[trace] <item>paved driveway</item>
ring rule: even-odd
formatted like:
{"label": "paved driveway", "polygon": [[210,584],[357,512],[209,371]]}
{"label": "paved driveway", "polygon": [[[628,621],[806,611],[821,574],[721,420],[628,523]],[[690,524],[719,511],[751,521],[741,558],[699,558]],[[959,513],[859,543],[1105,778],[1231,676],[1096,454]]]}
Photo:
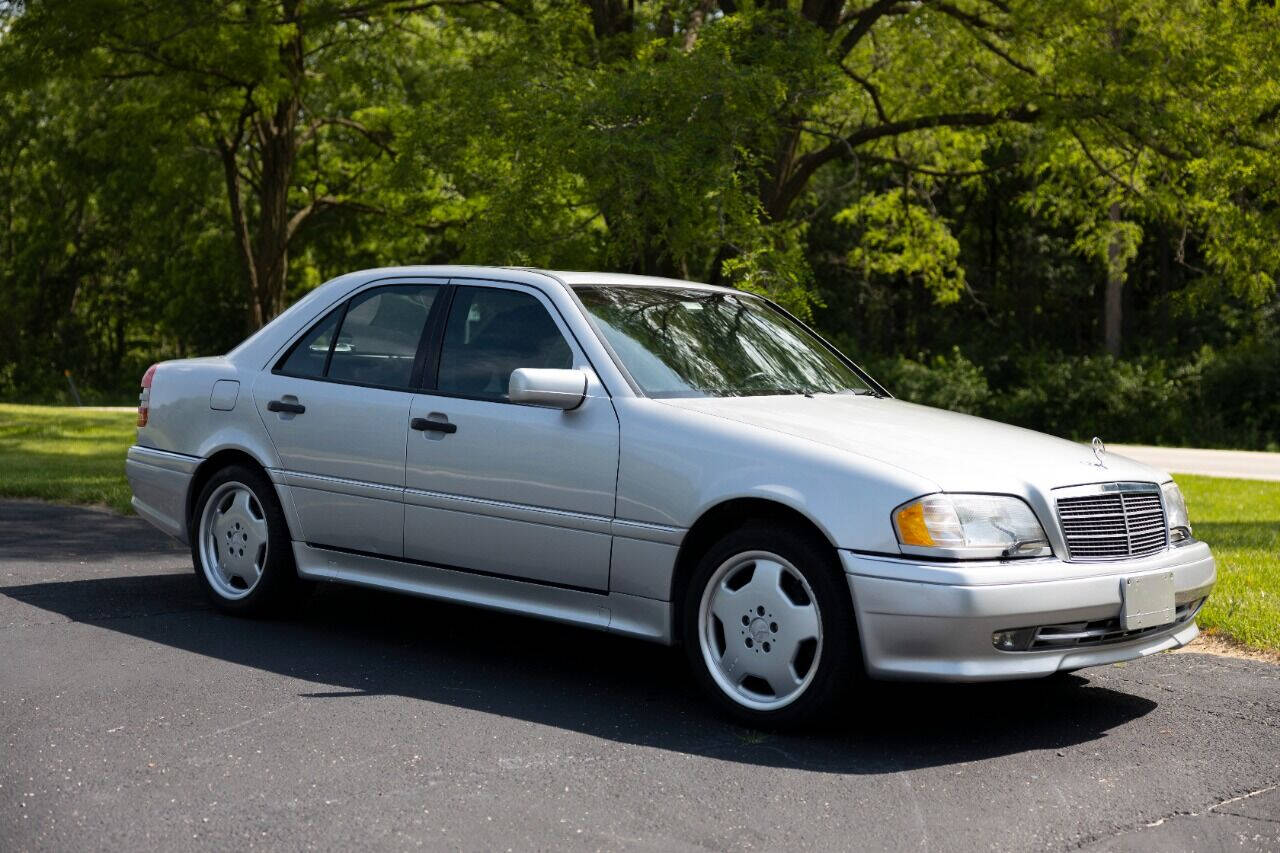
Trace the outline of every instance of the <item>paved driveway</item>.
{"label": "paved driveway", "polygon": [[1108,451],[1172,472],[1233,478],[1280,481],[1280,453],[1248,451],[1198,449],[1190,448],[1171,448],[1135,445],[1108,445]]}
{"label": "paved driveway", "polygon": [[272,622],[233,619],[211,612],[194,585],[188,555],[135,519],[33,503],[0,501],[0,850],[244,848],[685,849],[1278,849],[1280,841],[1280,666],[1193,654],[1171,655],[1042,682],[995,686],[882,687],[867,694],[859,715],[832,731],[783,736],[744,729],[715,718],[697,698],[676,651],[585,631],[428,602],[333,587],[323,590],[292,619]]}

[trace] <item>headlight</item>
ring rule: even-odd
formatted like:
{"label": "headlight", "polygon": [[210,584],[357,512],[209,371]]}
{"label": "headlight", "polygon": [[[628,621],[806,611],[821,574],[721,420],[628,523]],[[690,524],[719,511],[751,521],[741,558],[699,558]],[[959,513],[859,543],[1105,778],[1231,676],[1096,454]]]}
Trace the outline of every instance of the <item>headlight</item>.
{"label": "headlight", "polygon": [[897,508],[892,514],[895,531],[904,551],[954,559],[1040,556],[1050,554],[1051,550],[1043,529],[1030,507],[1021,499],[1010,496],[971,494],[934,494],[914,500]]}
{"label": "headlight", "polygon": [[1174,544],[1190,540],[1193,536],[1185,500],[1179,488],[1175,482],[1170,481],[1162,485],[1162,489],[1170,541]]}

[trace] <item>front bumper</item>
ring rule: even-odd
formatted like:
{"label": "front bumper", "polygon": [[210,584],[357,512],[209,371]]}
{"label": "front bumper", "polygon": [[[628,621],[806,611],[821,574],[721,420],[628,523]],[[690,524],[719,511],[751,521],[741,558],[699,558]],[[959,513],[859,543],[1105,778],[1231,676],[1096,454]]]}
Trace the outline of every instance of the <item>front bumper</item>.
{"label": "front bumper", "polygon": [[872,677],[923,680],[970,681],[1028,678],[1140,657],[1187,644],[1198,634],[1194,609],[1186,607],[1183,621],[1130,638],[1082,639],[1074,646],[1009,652],[996,649],[991,638],[995,631],[1072,623],[1101,623],[1120,618],[1122,579],[1162,571],[1174,572],[1175,605],[1191,605],[1207,596],[1216,581],[1216,564],[1206,544],[1197,542],[1139,559],[1110,563],[1067,563],[1054,559],[981,563],[942,563],[840,552],[852,593],[867,671]]}

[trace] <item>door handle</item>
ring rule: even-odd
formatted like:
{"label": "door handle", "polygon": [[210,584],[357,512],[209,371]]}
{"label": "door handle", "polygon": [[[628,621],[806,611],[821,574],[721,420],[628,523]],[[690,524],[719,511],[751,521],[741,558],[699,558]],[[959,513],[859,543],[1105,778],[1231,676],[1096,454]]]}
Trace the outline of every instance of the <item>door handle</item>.
{"label": "door handle", "polygon": [[306,410],[305,406],[298,403],[293,403],[280,400],[273,400],[267,403],[267,410],[271,412],[298,414],[303,414]]}
{"label": "door handle", "polygon": [[410,423],[410,427],[415,430],[421,431],[440,432],[450,434],[457,432],[457,425],[451,422],[424,418],[413,418]]}

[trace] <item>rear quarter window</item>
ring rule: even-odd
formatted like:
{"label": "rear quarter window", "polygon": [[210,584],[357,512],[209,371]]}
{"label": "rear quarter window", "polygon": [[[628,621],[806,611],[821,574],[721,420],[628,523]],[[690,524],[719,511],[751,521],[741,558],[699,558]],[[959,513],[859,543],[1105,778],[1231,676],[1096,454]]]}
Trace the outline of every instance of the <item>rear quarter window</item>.
{"label": "rear quarter window", "polygon": [[342,310],[340,306],[325,317],[296,344],[277,367],[277,372],[300,377],[323,378],[333,337]]}

